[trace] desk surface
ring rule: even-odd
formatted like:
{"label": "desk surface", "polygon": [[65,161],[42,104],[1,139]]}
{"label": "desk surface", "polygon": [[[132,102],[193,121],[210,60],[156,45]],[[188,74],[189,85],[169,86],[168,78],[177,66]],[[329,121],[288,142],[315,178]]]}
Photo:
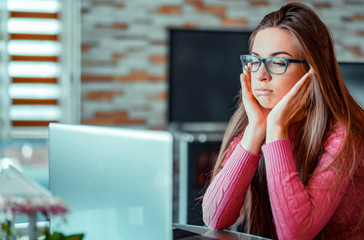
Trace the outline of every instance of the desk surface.
{"label": "desk surface", "polygon": [[[175,239],[173,240],[217,240],[215,239],[222,240],[267,240],[267,238],[256,236],[251,235],[244,233],[226,230],[222,231],[215,231],[203,226],[190,225],[182,224],[173,224],[173,229],[179,229],[187,231],[192,233],[196,233],[197,235],[188,234],[184,237]],[[28,223],[16,223],[15,227],[18,234],[25,236],[28,234]],[[38,222],[37,224],[38,230],[44,230],[49,227],[49,223],[45,221],[43,222]],[[26,239],[28,238],[23,238]]]}
{"label": "desk surface", "polygon": [[215,231],[208,228],[207,227],[191,225],[178,224],[174,224],[173,227],[177,229],[180,229],[188,231],[193,233],[200,234],[193,236],[184,238],[180,238],[180,240],[207,239],[211,239],[211,240],[215,239],[224,240],[257,240],[268,239],[262,237],[250,235],[250,234],[243,233],[232,231],[227,230],[221,231]]}

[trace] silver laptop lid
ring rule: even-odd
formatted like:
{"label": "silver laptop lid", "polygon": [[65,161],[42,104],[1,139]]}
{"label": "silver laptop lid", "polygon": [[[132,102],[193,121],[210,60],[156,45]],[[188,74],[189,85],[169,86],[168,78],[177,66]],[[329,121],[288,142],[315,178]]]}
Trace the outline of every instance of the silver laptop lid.
{"label": "silver laptop lid", "polygon": [[65,200],[71,208],[71,213],[67,215],[67,224],[62,228],[51,222],[51,230],[60,230],[69,234],[85,232],[85,240],[116,239],[149,239],[168,240],[172,239],[172,156],[173,141],[170,132],[78,125],[51,124],[49,128],[49,147],[50,161],[49,165],[50,191]]}

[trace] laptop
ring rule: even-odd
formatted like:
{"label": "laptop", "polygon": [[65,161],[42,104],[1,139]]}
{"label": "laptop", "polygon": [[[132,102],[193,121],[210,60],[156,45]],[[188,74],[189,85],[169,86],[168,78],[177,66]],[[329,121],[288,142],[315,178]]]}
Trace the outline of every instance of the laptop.
{"label": "laptop", "polygon": [[166,131],[143,130],[137,129],[98,126],[72,125],[53,123],[49,127],[49,184],[52,194],[63,199],[70,206],[70,213],[66,215],[67,222],[62,224],[51,220],[51,231],[61,231],[66,234],[85,233],[85,240],[113,239],[118,240],[142,239],[172,240],[172,156],[173,141],[172,134]]}

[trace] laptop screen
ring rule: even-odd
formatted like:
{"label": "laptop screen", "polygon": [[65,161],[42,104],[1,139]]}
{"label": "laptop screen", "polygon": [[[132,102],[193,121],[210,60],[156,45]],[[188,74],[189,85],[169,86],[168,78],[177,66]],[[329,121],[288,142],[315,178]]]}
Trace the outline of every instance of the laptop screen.
{"label": "laptop screen", "polygon": [[108,239],[172,239],[172,149],[173,143],[172,136],[169,132],[159,131],[77,125],[51,124],[49,128],[49,147],[50,161],[49,165],[50,189],[53,194],[63,199],[70,207],[70,213],[66,216],[67,222],[61,225],[51,222],[51,231],[61,231],[68,234],[85,233],[85,240]]}

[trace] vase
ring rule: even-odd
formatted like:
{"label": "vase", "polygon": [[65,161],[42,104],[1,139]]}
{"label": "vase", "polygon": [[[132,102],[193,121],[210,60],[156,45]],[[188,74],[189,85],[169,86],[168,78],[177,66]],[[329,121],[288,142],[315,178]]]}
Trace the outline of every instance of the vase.
{"label": "vase", "polygon": [[36,211],[32,211],[28,216],[29,220],[28,231],[29,236],[29,240],[37,240],[38,238],[37,220],[37,213]]}

